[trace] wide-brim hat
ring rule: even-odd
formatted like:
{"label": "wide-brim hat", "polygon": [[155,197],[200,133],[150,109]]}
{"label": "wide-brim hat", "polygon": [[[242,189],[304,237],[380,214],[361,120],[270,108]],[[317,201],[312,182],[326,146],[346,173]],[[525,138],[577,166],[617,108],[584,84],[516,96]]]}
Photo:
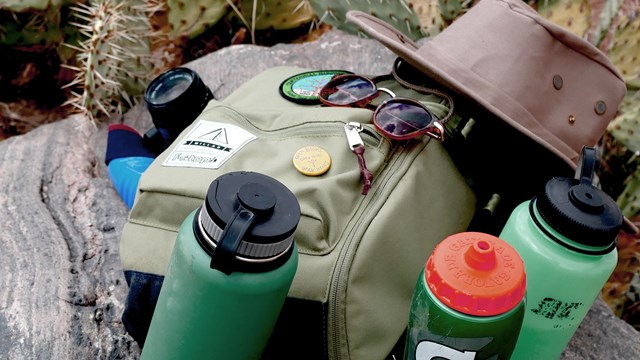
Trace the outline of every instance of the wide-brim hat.
{"label": "wide-brim hat", "polygon": [[444,30],[420,46],[384,21],[359,11],[350,11],[346,18],[357,25],[367,34],[376,39],[420,71],[455,92],[470,98],[514,128],[543,146],[572,167],[577,165],[582,146],[595,146],[616,114],[618,106],[627,91],[624,81],[613,65],[603,53],[585,40],[545,19],[521,0],[482,0]]}

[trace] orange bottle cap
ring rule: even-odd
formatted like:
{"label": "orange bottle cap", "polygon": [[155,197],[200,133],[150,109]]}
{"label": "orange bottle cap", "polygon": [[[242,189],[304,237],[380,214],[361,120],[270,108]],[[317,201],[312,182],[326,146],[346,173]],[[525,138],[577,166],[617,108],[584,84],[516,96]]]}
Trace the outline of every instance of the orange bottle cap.
{"label": "orange bottle cap", "polygon": [[427,262],[425,270],[425,279],[432,293],[446,306],[463,313],[476,316],[493,316],[507,312],[517,306],[524,298],[526,287],[526,278],[523,261],[515,249],[505,241],[488,234],[473,232],[464,232],[447,237],[437,245]]}

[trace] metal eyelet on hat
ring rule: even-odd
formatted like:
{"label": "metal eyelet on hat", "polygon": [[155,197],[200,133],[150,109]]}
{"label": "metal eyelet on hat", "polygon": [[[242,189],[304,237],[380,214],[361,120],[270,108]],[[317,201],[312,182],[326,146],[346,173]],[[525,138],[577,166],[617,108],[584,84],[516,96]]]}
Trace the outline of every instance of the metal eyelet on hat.
{"label": "metal eyelet on hat", "polygon": [[597,101],[594,107],[595,114],[602,115],[606,112],[606,104],[604,101],[600,100],[601,101]]}
{"label": "metal eyelet on hat", "polygon": [[561,76],[559,75],[554,75],[553,80],[553,85],[556,90],[560,90],[563,86],[563,80]]}

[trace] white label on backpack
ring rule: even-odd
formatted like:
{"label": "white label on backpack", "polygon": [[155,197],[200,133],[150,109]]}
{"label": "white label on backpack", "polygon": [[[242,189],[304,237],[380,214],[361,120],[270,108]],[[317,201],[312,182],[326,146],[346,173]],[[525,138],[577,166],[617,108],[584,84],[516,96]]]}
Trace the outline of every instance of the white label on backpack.
{"label": "white label on backpack", "polygon": [[161,165],[171,167],[189,167],[215,169],[219,168],[231,157],[246,144],[258,137],[239,127],[234,125],[200,120],[190,132],[179,143]]}

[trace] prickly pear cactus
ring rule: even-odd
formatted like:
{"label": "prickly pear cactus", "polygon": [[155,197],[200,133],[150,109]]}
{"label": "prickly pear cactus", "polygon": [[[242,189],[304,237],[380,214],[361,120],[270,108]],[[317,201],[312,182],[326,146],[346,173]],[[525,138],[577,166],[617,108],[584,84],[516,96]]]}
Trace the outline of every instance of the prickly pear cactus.
{"label": "prickly pear cactus", "polygon": [[630,175],[625,182],[625,187],[623,191],[617,199],[617,203],[621,210],[625,216],[630,217],[640,214],[640,167],[635,172]]}
{"label": "prickly pear cactus", "polygon": [[311,0],[312,6],[319,20],[332,26],[356,34],[359,30],[352,24],[345,21],[348,10],[358,10],[369,13],[392,25],[414,40],[427,36],[432,36],[438,34],[450,23],[469,9],[472,5],[473,0]]}
{"label": "prickly pear cactus", "polygon": [[433,36],[441,32],[446,26],[445,20],[442,14],[440,0],[425,0],[421,1],[409,2],[409,4],[416,14],[420,23],[421,31],[425,36]]}
{"label": "prickly pear cactus", "polygon": [[[311,22],[315,16],[309,0],[240,0],[238,8],[249,25],[255,30],[263,30],[267,29],[282,30],[292,29]],[[253,15],[255,12],[255,21],[253,21]]]}
{"label": "prickly pear cactus", "polygon": [[0,0],[0,9],[6,9],[15,12],[21,12],[27,10],[42,10],[53,7],[54,8],[58,8],[64,3],[69,3],[69,0]]}
{"label": "prickly pear cactus", "polygon": [[558,25],[563,27],[581,37],[585,37],[590,27],[590,16],[591,10],[588,0],[539,0],[537,4],[538,13],[542,16]]}
{"label": "prickly pear cactus", "polygon": [[630,151],[634,153],[640,153],[640,93],[631,93],[620,108],[620,114],[608,125],[607,129],[615,139],[623,145]]}
{"label": "prickly pear cactus", "polygon": [[635,216],[640,214],[640,92],[630,92],[625,98],[620,107],[619,114],[608,126],[607,131],[615,140],[618,143],[634,156],[625,162],[627,167],[630,164],[635,164],[635,169],[631,167],[630,173],[624,182],[624,189],[617,199],[618,204],[625,216],[630,217]]}
{"label": "prickly pear cactus", "polygon": [[471,0],[438,0],[441,17],[448,21],[452,21],[461,15],[469,8],[471,4]]}
{"label": "prickly pear cactus", "polygon": [[351,10],[358,10],[369,13],[387,22],[395,27],[406,35],[413,39],[418,39],[424,36],[419,18],[413,8],[408,1],[404,0],[311,0],[312,6],[320,22],[326,23],[332,26],[354,34],[359,31],[356,26],[346,21],[346,13]]}
{"label": "prickly pear cactus", "polygon": [[166,0],[166,5],[168,12],[168,20],[170,28],[170,36],[173,38],[185,37],[190,39],[199,35],[209,27],[215,24],[226,15],[229,9],[229,5],[227,0],[198,0],[194,1],[186,0]]}
{"label": "prickly pear cactus", "polygon": [[76,76],[73,82],[66,86],[73,88],[73,96],[68,102],[93,121],[121,112],[125,101],[129,100],[129,92],[142,90],[150,75],[147,44],[145,36],[149,34],[148,17],[144,14],[145,8],[135,5],[130,2],[118,2],[114,0],[99,0],[86,4],[79,4],[73,8],[75,17],[80,21],[76,24],[86,39],[79,46],[69,45],[78,51],[78,67],[69,67],[76,71]]}
{"label": "prickly pear cactus", "polygon": [[18,13],[5,10],[0,10],[0,44],[12,46],[49,45],[59,43],[63,41],[64,35],[63,29],[61,29],[61,15],[59,11],[31,11],[22,13]]}
{"label": "prickly pear cactus", "polygon": [[640,47],[640,15],[634,18],[630,17],[625,17],[617,28],[610,48],[608,54],[609,58],[620,71],[628,86],[636,89],[640,88],[640,54],[638,50]]}

